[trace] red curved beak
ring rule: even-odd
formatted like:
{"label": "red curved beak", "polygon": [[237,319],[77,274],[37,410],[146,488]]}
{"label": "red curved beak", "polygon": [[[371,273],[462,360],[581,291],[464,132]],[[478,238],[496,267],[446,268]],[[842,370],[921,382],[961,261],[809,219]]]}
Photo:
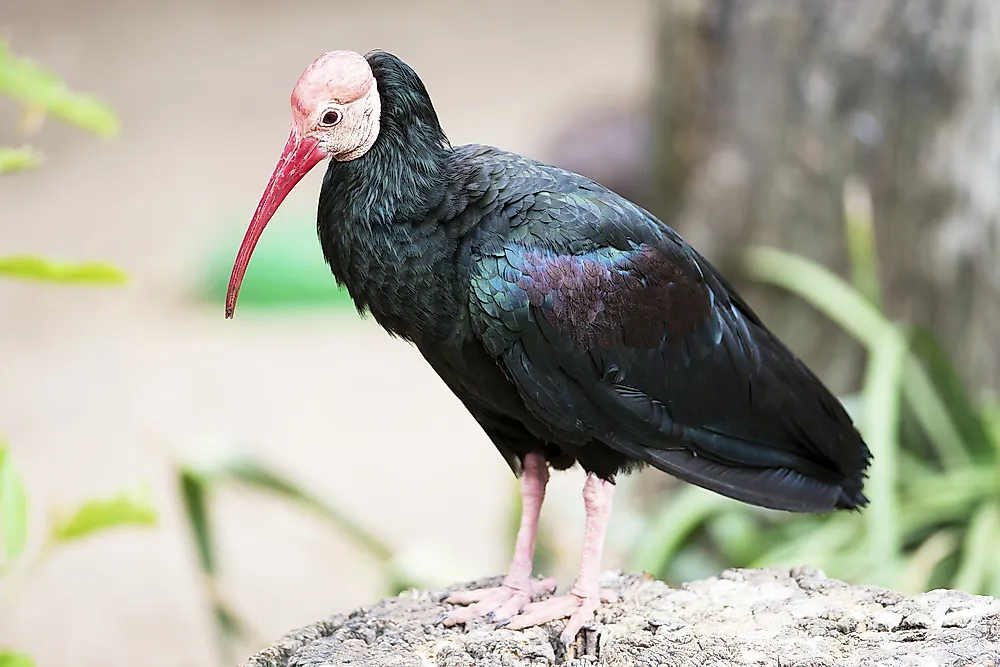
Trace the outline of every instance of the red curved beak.
{"label": "red curved beak", "polygon": [[225,311],[227,319],[232,318],[240,287],[253,251],[265,227],[288,194],[303,177],[316,165],[328,156],[320,147],[317,140],[308,137],[302,138],[295,127],[293,128],[245,235],[234,264],[227,295]]}

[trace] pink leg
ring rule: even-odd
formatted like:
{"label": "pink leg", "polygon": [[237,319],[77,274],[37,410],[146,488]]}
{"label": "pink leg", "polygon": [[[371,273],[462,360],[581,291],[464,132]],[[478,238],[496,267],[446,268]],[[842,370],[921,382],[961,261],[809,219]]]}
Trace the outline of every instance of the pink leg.
{"label": "pink leg", "polygon": [[581,628],[592,619],[602,600],[611,601],[617,597],[613,591],[600,589],[599,580],[605,535],[612,504],[614,485],[590,473],[584,486],[583,495],[586,513],[586,524],[579,573],[573,588],[569,594],[551,598],[525,606],[519,615],[515,616],[506,627],[512,629],[520,629],[548,622],[569,616],[569,620],[560,640],[566,647],[571,643]]}
{"label": "pink leg", "polygon": [[443,620],[444,625],[450,626],[466,622],[474,618],[486,615],[492,620],[501,621],[511,618],[531,601],[532,596],[540,592],[552,592],[555,588],[555,579],[532,580],[533,559],[540,514],[549,475],[546,460],[539,454],[528,454],[524,459],[521,483],[522,505],[522,514],[509,573],[502,586],[471,591],[456,592],[444,601],[449,603],[471,605],[465,608],[452,611]]}

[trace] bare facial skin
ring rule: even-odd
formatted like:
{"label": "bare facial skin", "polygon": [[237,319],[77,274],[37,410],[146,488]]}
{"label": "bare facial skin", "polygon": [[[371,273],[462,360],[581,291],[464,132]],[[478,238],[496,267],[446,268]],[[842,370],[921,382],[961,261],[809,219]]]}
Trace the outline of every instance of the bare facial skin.
{"label": "bare facial skin", "polygon": [[323,150],[335,160],[345,161],[359,158],[370,149],[378,135],[380,111],[380,102],[375,81],[368,63],[361,55],[351,51],[332,51],[321,56],[304,71],[292,93],[293,131],[297,130],[300,136],[316,139]]}

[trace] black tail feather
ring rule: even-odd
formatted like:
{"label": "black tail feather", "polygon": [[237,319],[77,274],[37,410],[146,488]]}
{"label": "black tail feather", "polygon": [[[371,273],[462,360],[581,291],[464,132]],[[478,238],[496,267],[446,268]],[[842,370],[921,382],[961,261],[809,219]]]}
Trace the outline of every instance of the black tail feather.
{"label": "black tail feather", "polygon": [[686,449],[663,450],[631,445],[632,456],[685,481],[743,502],[770,509],[808,513],[825,513],[840,509],[861,509],[869,502],[860,489],[860,484],[830,482],[817,479],[786,468],[754,468],[728,466],[697,455]]}

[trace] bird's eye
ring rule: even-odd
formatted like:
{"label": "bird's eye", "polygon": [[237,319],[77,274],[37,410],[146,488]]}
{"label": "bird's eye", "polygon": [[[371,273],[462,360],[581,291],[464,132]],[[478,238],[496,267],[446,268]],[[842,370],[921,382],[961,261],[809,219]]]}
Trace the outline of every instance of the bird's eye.
{"label": "bird's eye", "polygon": [[333,126],[340,122],[343,113],[336,109],[330,109],[325,111],[321,119],[321,125],[326,126]]}

